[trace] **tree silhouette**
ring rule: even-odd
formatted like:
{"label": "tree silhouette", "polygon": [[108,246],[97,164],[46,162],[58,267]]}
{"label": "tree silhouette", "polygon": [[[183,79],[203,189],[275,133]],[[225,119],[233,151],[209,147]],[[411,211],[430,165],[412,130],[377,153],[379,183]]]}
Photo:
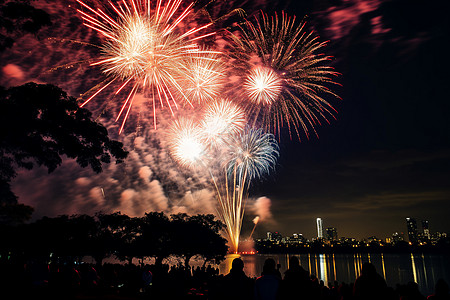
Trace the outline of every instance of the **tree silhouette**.
{"label": "tree silhouette", "polygon": [[135,247],[136,253],[135,251],[136,257],[142,258],[146,256],[154,257],[157,265],[161,265],[164,258],[170,256],[173,252],[173,228],[171,225],[170,219],[162,212],[151,212],[145,214],[143,218],[141,218],[141,234],[136,239]]}
{"label": "tree silhouette", "polygon": [[92,250],[91,254],[96,261],[96,263],[101,265],[104,258],[114,255],[123,259],[128,259],[133,253],[132,249],[134,240],[139,233],[139,228],[137,220],[139,218],[132,218],[119,212],[108,214],[100,213],[96,214],[97,224],[97,230],[92,242]]}
{"label": "tree silhouette", "polygon": [[84,256],[92,254],[94,245],[92,242],[96,231],[96,226],[94,218],[88,215],[74,215],[72,216],[63,215],[53,218],[45,217],[25,227],[26,229],[21,237],[22,241],[17,242],[24,248],[24,256],[30,258],[37,258],[41,261],[46,261],[56,259],[62,261],[71,261],[76,260],[80,261]]}
{"label": "tree silhouette", "polygon": [[[89,166],[97,173],[102,171],[102,163],[110,163],[113,157],[118,164],[129,154],[123,148],[122,143],[110,139],[106,128],[93,120],[89,110],[79,107],[75,99],[69,96],[61,89],[53,85],[45,84],[28,83],[22,86],[6,89],[0,86],[0,205],[17,203],[17,199],[10,189],[10,182],[17,174],[17,168],[32,169],[34,165],[45,166],[49,173],[55,170],[62,162],[62,155],[75,159],[81,167]],[[0,221],[6,216],[0,215]]]}
{"label": "tree silhouette", "polygon": [[190,217],[190,221],[196,223],[199,228],[199,231],[195,233],[201,237],[200,250],[198,254],[202,256],[205,259],[204,264],[208,261],[212,261],[215,263],[219,263],[224,260],[228,252],[227,240],[220,234],[225,228],[224,223],[218,220],[216,220],[214,215],[210,214],[198,214]]}
{"label": "tree silhouette", "polygon": [[171,216],[172,225],[174,228],[173,244],[174,254],[184,258],[185,263],[185,267],[189,267],[189,262],[192,257],[197,255],[201,256],[205,259],[205,263],[209,260],[215,260],[220,261],[224,259],[227,253],[228,249],[226,245],[226,241],[219,233],[224,227],[222,222],[215,220],[215,216],[210,214],[206,215],[201,214],[193,216],[189,216],[186,214],[176,214]]}
{"label": "tree silhouette", "polygon": [[[4,224],[15,225],[21,224],[25,220],[29,220],[31,217],[33,211],[32,207],[22,204],[17,204],[17,197],[10,191],[8,183],[0,181],[0,224]],[[2,200],[3,199],[4,203],[2,204]]]}
{"label": "tree silhouette", "polygon": [[98,213],[94,216],[84,215],[63,215],[56,217],[44,217],[32,223],[11,227],[0,226],[0,264],[10,260],[20,263],[26,261],[70,263],[74,261],[81,261],[84,256],[92,256],[98,265],[102,264],[104,258],[114,256],[131,264],[134,258],[154,257],[158,267],[162,266],[163,259],[173,255],[185,259],[185,266],[189,268],[189,260],[194,256],[199,255],[207,261],[219,263],[225,258],[228,248],[225,240],[219,233],[223,228],[223,223],[215,219],[214,215],[201,215],[189,216],[185,214],[177,214],[170,217],[161,212],[153,212],[147,213],[142,217],[131,217],[118,212],[109,214]]}

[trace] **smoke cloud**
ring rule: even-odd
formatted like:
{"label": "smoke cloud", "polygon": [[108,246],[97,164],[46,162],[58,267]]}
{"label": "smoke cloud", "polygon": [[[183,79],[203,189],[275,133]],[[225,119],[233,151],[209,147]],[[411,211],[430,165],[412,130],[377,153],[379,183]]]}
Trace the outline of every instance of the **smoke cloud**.
{"label": "smoke cloud", "polygon": [[18,177],[13,182],[13,190],[19,197],[19,201],[35,207],[35,219],[45,215],[52,216],[63,214],[85,213],[90,214],[100,211],[108,213],[118,211],[131,216],[142,216],[145,212],[154,211],[162,211],[169,214],[182,212],[190,214],[207,213],[215,213],[217,202],[207,172],[186,170],[179,167],[170,156],[167,146],[168,142],[165,133],[168,122],[162,121],[159,129],[143,130],[139,137],[135,131],[123,135],[117,136],[116,124],[103,120],[111,134],[123,142],[125,147],[129,152],[128,158],[121,164],[110,163],[103,166],[103,173],[97,174],[88,168],[82,168],[72,159],[64,159],[63,164],[52,173],[48,175],[45,168],[38,167],[30,171],[20,170]]}
{"label": "smoke cloud", "polygon": [[25,75],[22,69],[17,65],[10,63],[2,67],[2,73],[1,78],[2,84],[8,86],[19,85],[23,83],[24,81]]}
{"label": "smoke cloud", "polygon": [[261,197],[257,199],[256,200],[254,204],[254,212],[259,216],[259,220],[263,222],[270,221],[272,220],[272,214],[270,209],[271,207],[271,201],[269,198],[265,197]]}

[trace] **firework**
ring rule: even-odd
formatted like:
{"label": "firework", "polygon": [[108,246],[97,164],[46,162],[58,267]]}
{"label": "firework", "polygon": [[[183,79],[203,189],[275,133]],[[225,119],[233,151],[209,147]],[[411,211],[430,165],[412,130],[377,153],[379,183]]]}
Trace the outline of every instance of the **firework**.
{"label": "firework", "polygon": [[[278,155],[278,145],[272,134],[264,133],[262,129],[247,128],[232,137],[225,145],[227,146],[222,154],[227,160],[224,166],[222,176],[216,177],[211,170],[211,166],[208,162],[212,149],[203,142],[204,130],[192,120],[182,118],[175,121],[169,131],[169,146],[171,155],[178,164],[188,168],[201,167],[208,171],[215,188],[219,205],[218,210],[218,215],[225,225],[233,251],[237,253],[248,188],[252,179],[259,178],[270,171],[275,165]],[[229,111],[230,107],[229,101],[216,102],[219,111]],[[223,110],[225,103],[228,108]],[[218,118],[220,121],[224,116]],[[219,156],[216,160],[220,162]],[[217,112],[211,115],[216,116]],[[235,118],[231,123],[236,122]]]}
{"label": "firework", "polygon": [[233,252],[237,252],[239,243],[241,230],[248,190],[252,179],[258,178],[269,172],[274,166],[278,157],[278,145],[272,134],[264,133],[261,129],[257,129],[246,127],[243,133],[234,139],[235,143],[230,146],[228,163],[226,163],[224,180],[226,185],[221,189],[216,186],[219,203],[219,215],[226,226],[228,236],[232,246]]}
{"label": "firework", "polygon": [[264,133],[263,129],[258,129],[246,127],[244,133],[234,138],[235,142],[231,148],[230,146],[230,158],[227,164],[227,169],[230,176],[236,176],[240,185],[245,185],[247,179],[251,180],[255,178],[259,178],[270,171],[274,166],[279,154],[278,149],[278,145],[273,135],[269,133]]}
{"label": "firework", "polygon": [[182,118],[175,121],[169,131],[169,139],[170,143],[169,146],[171,155],[178,164],[184,167],[192,168],[199,164],[204,164],[204,161],[206,153],[206,148],[201,139],[201,128],[191,120]]}
{"label": "firework", "polygon": [[254,224],[253,228],[249,237],[248,240],[251,240],[253,234],[256,227],[259,222],[260,218],[259,216],[256,216],[252,221]]}
{"label": "firework", "polygon": [[217,99],[222,91],[225,80],[225,65],[220,57],[220,53],[206,50],[198,53],[199,54],[188,56],[186,64],[189,71],[185,73],[189,76],[182,79],[182,84],[184,88],[184,92],[186,97],[198,103],[209,103]]}
{"label": "firework", "polygon": [[308,138],[311,130],[315,132],[315,126],[321,124],[321,118],[327,122],[329,117],[334,117],[335,110],[323,97],[327,95],[337,96],[326,86],[334,83],[333,78],[338,75],[328,63],[331,58],[318,52],[325,46],[327,42],[320,42],[317,36],[306,32],[304,23],[297,25],[294,17],[289,17],[283,12],[280,18],[276,13],[272,18],[263,13],[253,22],[246,20],[238,35],[230,34],[233,48],[229,55],[237,62],[236,68],[245,77],[242,88],[248,100],[247,110],[255,120],[260,121],[267,130],[280,135],[281,128],[287,126],[290,134],[295,131],[300,140],[300,132],[303,131]]}
{"label": "firework", "polygon": [[241,133],[244,128],[246,121],[245,114],[243,110],[235,104],[227,100],[219,100],[212,103],[206,107],[201,124],[202,126],[205,143],[213,147],[217,147],[225,145],[230,138],[233,136]]}
{"label": "firework", "polygon": [[280,77],[270,68],[257,67],[250,71],[244,82],[244,92],[250,100],[258,105],[260,104],[265,105],[270,105],[276,101],[280,95],[282,87],[282,81]]}
{"label": "firework", "polygon": [[[182,0],[170,0],[166,1],[158,0],[154,2],[143,0],[124,0],[116,4],[108,1],[110,14],[99,8],[95,10],[81,1],[77,0],[87,12],[78,10],[86,26],[95,30],[103,36],[105,41],[101,47],[102,51],[100,59],[90,65],[100,66],[109,79],[98,91],[82,103],[83,107],[96,95],[116,80],[123,82],[114,94],[119,93],[127,87],[131,90],[122,105],[116,121],[123,117],[121,132],[130,112],[135,94],[142,91],[152,99],[154,122],[156,128],[156,106],[158,102],[161,107],[167,106],[173,114],[173,109],[179,106],[178,101],[192,105],[192,100],[184,93],[185,87],[179,85],[183,78],[193,78],[189,62],[200,65],[203,70],[214,67],[214,63],[200,63],[205,61],[212,62],[215,58],[211,56],[202,56],[212,52],[200,49],[195,42],[214,33],[198,35],[198,33],[211,25],[210,23],[200,27],[181,32],[180,25],[192,12],[193,2],[183,10],[181,8]],[[202,89],[196,91],[202,94]],[[176,97],[176,93],[181,97]]]}

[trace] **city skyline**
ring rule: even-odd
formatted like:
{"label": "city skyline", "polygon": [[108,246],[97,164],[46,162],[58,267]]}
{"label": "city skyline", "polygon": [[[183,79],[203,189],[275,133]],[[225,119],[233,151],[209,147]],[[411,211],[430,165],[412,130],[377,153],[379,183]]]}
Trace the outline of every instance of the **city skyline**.
{"label": "city skyline", "polygon": [[[354,238],[358,240],[364,240],[372,237],[376,237],[381,240],[384,240],[388,238],[394,240],[402,240],[414,243],[426,239],[430,240],[432,235],[440,235],[442,234],[447,235],[447,231],[441,231],[437,230],[431,231],[429,225],[430,224],[429,220],[407,217],[404,224],[404,230],[393,230],[385,235],[378,235],[370,232],[364,236],[357,236],[347,235],[339,230],[339,227],[334,224],[326,225],[325,220],[321,218],[316,218],[315,234],[311,235],[305,234],[309,230],[299,230],[291,232],[283,232],[275,230],[266,232],[265,235],[268,239],[273,239],[273,232],[278,236],[293,236],[291,237],[301,236],[309,241],[318,240],[337,240],[341,238]],[[421,227],[417,227],[417,220],[421,221]],[[258,236],[254,238],[262,238]],[[329,238],[333,236],[337,238]]]}

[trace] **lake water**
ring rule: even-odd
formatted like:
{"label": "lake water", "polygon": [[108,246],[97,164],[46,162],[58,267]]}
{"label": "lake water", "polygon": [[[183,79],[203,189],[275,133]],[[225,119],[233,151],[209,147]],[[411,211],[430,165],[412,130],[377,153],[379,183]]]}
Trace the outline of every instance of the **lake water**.
{"label": "lake water", "polygon": [[[378,254],[302,254],[296,255],[304,269],[315,275],[320,279],[324,281],[326,285],[335,281],[349,283],[353,282],[360,274],[361,267],[364,262],[371,262],[376,268],[378,273],[385,278],[388,285],[394,288],[396,284],[405,284],[411,281],[417,282],[420,290],[425,296],[433,293],[435,283],[439,278],[443,278],[446,282],[450,284],[450,256],[443,255],[421,254]],[[240,255],[244,262],[244,270],[247,275],[251,277],[260,277],[265,259],[271,257],[281,266],[280,270],[281,274],[289,268],[289,257],[293,255],[273,255],[258,254],[254,255]],[[226,260],[219,267],[221,274],[225,274],[229,272],[232,260],[239,255],[229,255]]]}

